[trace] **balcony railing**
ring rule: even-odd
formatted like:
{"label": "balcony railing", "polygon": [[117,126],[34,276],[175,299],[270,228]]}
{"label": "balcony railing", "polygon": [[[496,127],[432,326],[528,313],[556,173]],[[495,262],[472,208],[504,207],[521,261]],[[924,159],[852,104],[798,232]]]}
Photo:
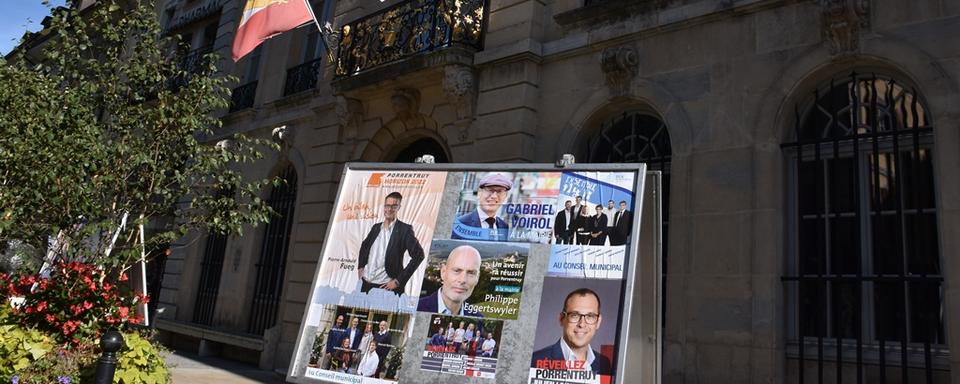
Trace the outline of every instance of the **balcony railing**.
{"label": "balcony railing", "polygon": [[322,57],[288,69],[284,87],[284,94],[285,96],[312,89],[317,85],[322,69]]}
{"label": "balcony railing", "polygon": [[214,51],[212,46],[206,46],[191,51],[182,56],[179,61],[179,68],[185,72],[176,77],[171,80],[171,89],[178,90],[189,82],[192,75],[201,73],[206,67],[208,63],[206,56]]}
{"label": "balcony railing", "polygon": [[415,55],[455,45],[459,45],[478,49],[482,49],[482,35],[485,25],[486,0],[410,0],[342,26],[336,68],[337,77],[349,76],[371,68],[403,59]]}
{"label": "balcony railing", "polygon": [[208,46],[202,47],[189,52],[181,59],[180,64],[181,69],[192,74],[196,74],[202,72],[207,62],[204,58],[205,55],[212,53],[213,47],[209,45]]}
{"label": "balcony railing", "polygon": [[231,95],[231,105],[229,111],[233,112],[252,107],[254,103],[258,81],[254,81],[243,85],[242,85],[233,89]]}

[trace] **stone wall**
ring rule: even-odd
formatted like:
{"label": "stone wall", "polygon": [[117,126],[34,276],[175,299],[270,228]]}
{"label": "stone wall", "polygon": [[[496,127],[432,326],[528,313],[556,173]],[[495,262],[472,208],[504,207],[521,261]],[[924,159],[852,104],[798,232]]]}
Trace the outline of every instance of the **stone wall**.
{"label": "stone wall", "polygon": [[[953,281],[960,276],[960,264],[950,256],[960,251],[960,210],[960,178],[950,176],[960,167],[960,91],[960,2],[943,0],[871,0],[862,23],[825,23],[827,1],[757,0],[711,0],[658,2],[656,7],[628,7],[615,15],[585,12],[579,0],[490,0],[485,49],[473,55],[473,65],[429,67],[333,95],[330,68],[320,88],[302,95],[282,97],[282,84],[299,31],[277,37],[266,44],[255,108],[226,116],[224,132],[264,132],[280,124],[295,130],[294,148],[269,162],[291,161],[301,180],[279,323],[281,338],[273,366],[283,369],[289,362],[343,166],[346,161],[387,161],[414,138],[429,137],[443,144],[454,162],[553,162],[564,153],[575,153],[605,118],[626,109],[642,109],[662,118],[672,140],[669,252],[662,378],[669,383],[761,383],[790,381],[798,368],[786,358],[787,299],[781,280],[787,260],[787,198],[784,157],[779,144],[792,139],[793,109],[820,82],[856,68],[884,72],[911,82],[924,97],[935,125],[935,165],[949,345],[960,345],[960,323],[950,315],[960,309],[960,294]],[[176,318],[189,319],[203,236],[188,242],[168,262],[163,301]],[[259,254],[257,236],[230,240],[226,265],[238,257],[241,265],[220,292],[249,286],[250,266]],[[335,5],[335,26],[394,4],[343,0]],[[225,324],[243,325],[241,296],[218,303],[218,315]],[[415,109],[395,108],[394,95],[406,88],[420,93]],[[960,373],[960,356],[953,354],[949,363],[952,370]],[[229,39],[230,20],[222,20],[221,34]]]}

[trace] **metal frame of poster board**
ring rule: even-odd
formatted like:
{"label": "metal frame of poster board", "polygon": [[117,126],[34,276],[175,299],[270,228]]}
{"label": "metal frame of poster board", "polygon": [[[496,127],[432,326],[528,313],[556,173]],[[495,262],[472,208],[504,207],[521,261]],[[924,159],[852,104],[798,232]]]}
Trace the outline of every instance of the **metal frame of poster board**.
{"label": "metal frame of poster board", "polygon": [[[346,163],[340,179],[344,180],[350,171],[375,171],[392,172],[419,171],[423,172],[438,171],[451,173],[462,172],[625,172],[635,174],[632,210],[640,212],[639,218],[634,214],[631,232],[631,239],[638,239],[633,246],[628,247],[624,259],[625,274],[620,302],[620,316],[616,334],[617,344],[613,383],[626,383],[659,384],[661,375],[661,268],[662,228],[661,205],[661,173],[647,170],[644,164],[574,164],[562,166],[550,164],[428,164],[369,163]],[[303,371],[311,350],[303,350],[313,345],[313,340],[306,334],[308,318],[317,293],[318,277],[321,271],[323,258],[332,239],[333,217],[332,213],[310,287],[310,291],[298,332],[286,379],[295,383],[324,383],[328,381],[303,376]],[[529,383],[528,369],[513,369],[510,373],[523,372],[523,375],[497,375],[495,379],[438,374],[429,378],[431,382],[448,383],[485,383],[494,382]],[[535,333],[537,322],[530,323],[506,320],[515,327],[524,327],[524,346],[518,350],[503,356],[508,364],[517,363],[508,356],[522,359],[521,364],[527,365],[534,348],[531,334]],[[404,365],[395,382],[419,382],[425,379],[420,372],[420,377],[404,377],[403,373],[419,373],[420,367],[407,367],[420,361],[421,351],[417,348],[406,348],[402,354]],[[409,316],[414,328],[429,328],[430,313],[414,312]],[[342,182],[338,187],[332,210],[337,210],[343,197],[344,186]],[[542,280],[547,271],[530,271],[528,266],[527,279]],[[530,301],[537,300],[524,294],[527,307],[540,308],[540,301],[534,307]],[[448,193],[445,189],[440,196]]]}

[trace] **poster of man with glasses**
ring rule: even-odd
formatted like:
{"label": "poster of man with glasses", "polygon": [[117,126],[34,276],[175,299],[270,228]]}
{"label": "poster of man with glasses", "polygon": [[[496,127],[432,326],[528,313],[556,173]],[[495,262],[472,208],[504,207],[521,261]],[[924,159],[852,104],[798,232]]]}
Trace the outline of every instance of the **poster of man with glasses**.
{"label": "poster of man with glasses", "polygon": [[451,239],[460,240],[538,243],[550,243],[553,223],[556,212],[555,203],[559,192],[560,172],[495,172],[466,172],[460,194],[459,202],[451,233]]}
{"label": "poster of man with glasses", "polygon": [[618,337],[616,323],[620,305],[620,280],[580,279],[545,277],[544,287],[530,367],[530,383],[613,383],[614,363]]}
{"label": "poster of man with glasses", "polygon": [[446,172],[387,172],[353,171],[346,174],[342,183],[340,197],[334,209],[329,236],[331,240],[324,250],[315,283],[313,305],[334,304],[388,311],[411,313],[415,311],[425,266],[424,262],[434,230],[446,176]]}

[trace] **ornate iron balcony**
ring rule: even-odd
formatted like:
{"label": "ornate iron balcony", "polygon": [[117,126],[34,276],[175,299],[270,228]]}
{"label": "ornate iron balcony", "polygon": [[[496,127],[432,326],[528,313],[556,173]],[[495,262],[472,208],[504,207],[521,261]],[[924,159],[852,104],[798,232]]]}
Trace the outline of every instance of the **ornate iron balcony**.
{"label": "ornate iron balcony", "polygon": [[237,111],[252,107],[254,103],[258,81],[255,81],[242,85],[233,89],[231,95],[231,104],[229,112]]}
{"label": "ornate iron balcony", "polygon": [[314,88],[318,82],[322,68],[322,58],[318,58],[291,68],[287,70],[286,78],[284,88],[284,94],[285,96]]}
{"label": "ornate iron balcony", "polygon": [[368,69],[403,59],[418,54],[437,50],[454,45],[459,45],[482,49],[482,34],[485,24],[486,0],[410,0],[345,25],[341,28],[336,69],[336,77],[350,76]]}
{"label": "ornate iron balcony", "polygon": [[180,62],[180,67],[185,71],[194,74],[202,72],[207,62],[204,58],[205,55],[212,53],[213,49],[212,45],[208,45],[191,51],[182,58]]}
{"label": "ornate iron balcony", "polygon": [[170,84],[171,89],[178,90],[188,83],[192,75],[201,73],[209,62],[205,55],[209,54],[213,52],[213,46],[206,46],[190,51],[181,57],[179,63],[179,67],[184,73],[171,79]]}

